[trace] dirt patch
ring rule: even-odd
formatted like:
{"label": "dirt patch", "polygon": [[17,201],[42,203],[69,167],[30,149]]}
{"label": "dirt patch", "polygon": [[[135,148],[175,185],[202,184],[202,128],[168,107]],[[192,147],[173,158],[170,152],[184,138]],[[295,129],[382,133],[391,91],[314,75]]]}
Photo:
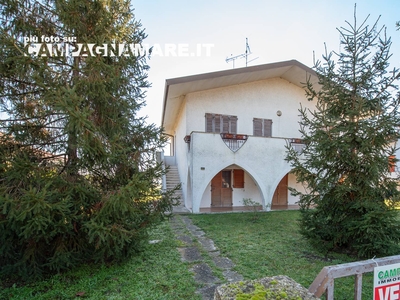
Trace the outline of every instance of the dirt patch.
{"label": "dirt patch", "polygon": [[324,256],[315,255],[315,254],[307,252],[303,252],[301,256],[302,257],[303,257],[310,261],[319,261],[330,262],[334,259],[332,257]]}

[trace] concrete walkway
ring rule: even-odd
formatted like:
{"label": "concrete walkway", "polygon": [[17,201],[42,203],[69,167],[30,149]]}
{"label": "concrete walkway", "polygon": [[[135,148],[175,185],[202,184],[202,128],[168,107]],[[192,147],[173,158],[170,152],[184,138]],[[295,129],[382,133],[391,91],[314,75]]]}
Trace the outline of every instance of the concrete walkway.
{"label": "concrete walkway", "polygon": [[[224,283],[243,280],[243,276],[232,270],[234,264],[229,258],[221,256],[219,251],[212,240],[206,237],[203,231],[192,223],[191,219],[184,215],[174,215],[170,222],[173,230],[177,239],[181,242],[178,251],[180,252],[182,261],[186,262],[190,270],[193,274],[195,281],[200,285],[196,293],[200,294],[204,300],[214,299],[214,291],[217,286]],[[222,278],[218,277],[213,270],[218,270],[221,275],[222,272]]]}

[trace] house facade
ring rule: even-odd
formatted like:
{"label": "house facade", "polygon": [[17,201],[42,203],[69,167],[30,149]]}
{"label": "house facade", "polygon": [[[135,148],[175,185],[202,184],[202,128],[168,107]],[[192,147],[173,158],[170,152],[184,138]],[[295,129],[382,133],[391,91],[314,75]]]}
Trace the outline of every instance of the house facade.
{"label": "house facade", "polygon": [[260,205],[265,210],[272,208],[287,209],[296,207],[297,198],[289,194],[288,187],[302,188],[292,173],[289,163],[285,161],[286,145],[291,144],[296,148],[302,148],[299,130],[300,107],[313,109],[316,101],[308,101],[303,87],[308,78],[316,84],[317,78],[313,70],[295,60],[281,62],[184,77],[166,80],[162,124],[171,141],[171,153],[163,158],[166,165],[177,167],[182,188],[182,204],[193,213],[209,211],[228,211],[243,208],[245,199],[250,199]]}

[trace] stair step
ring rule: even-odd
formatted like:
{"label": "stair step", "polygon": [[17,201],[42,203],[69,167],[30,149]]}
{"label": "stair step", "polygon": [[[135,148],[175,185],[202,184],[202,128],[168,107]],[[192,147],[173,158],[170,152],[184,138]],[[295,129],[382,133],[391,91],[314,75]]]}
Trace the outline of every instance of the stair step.
{"label": "stair step", "polygon": [[[181,184],[179,173],[179,171],[176,165],[171,165],[173,166],[168,166],[168,169],[166,175],[166,190],[170,190],[174,189],[177,185]],[[183,193],[181,189],[174,191],[173,196],[178,198],[180,200],[180,204],[179,207],[184,207],[184,204],[182,203],[183,197]]]}

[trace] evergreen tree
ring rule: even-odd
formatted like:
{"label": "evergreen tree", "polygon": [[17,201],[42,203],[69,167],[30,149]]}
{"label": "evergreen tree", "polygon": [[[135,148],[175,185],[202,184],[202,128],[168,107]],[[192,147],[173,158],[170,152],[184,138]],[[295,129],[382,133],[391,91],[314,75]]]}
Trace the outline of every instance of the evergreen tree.
{"label": "evergreen tree", "polygon": [[[161,129],[137,116],[137,112],[144,104],[145,90],[148,86],[146,55],[118,55],[118,44],[141,44],[146,36],[139,22],[135,20],[129,0],[47,0],[43,1],[25,0],[1,0],[0,5],[1,16],[0,47],[0,101],[2,116],[0,127],[0,259],[2,274],[16,274],[20,276],[40,276],[43,272],[58,271],[88,260],[102,261],[123,259],[138,250],[146,237],[147,229],[165,218],[165,213],[171,211],[174,200],[170,194],[160,192],[160,182],[163,172],[160,165],[155,162],[155,151],[166,143]],[[90,53],[89,44],[117,46],[114,52]],[[67,52],[53,52],[42,45],[38,52],[32,51],[35,42],[41,44],[52,44]],[[38,41],[23,40],[30,37],[37,37]],[[86,46],[85,51],[78,51],[81,44]],[[41,38],[57,38],[52,42]]]}
{"label": "evergreen tree", "polygon": [[399,199],[398,180],[390,170],[397,161],[394,156],[399,135],[399,93],[396,83],[400,77],[398,69],[389,69],[391,39],[385,35],[385,27],[378,27],[378,21],[371,26],[367,24],[368,17],[361,25],[354,16],[354,24],[347,22],[348,28],[340,28],[341,42],[341,53],[325,53],[322,62],[316,62],[315,68],[319,81],[315,86],[307,81],[306,90],[308,100],[317,102],[315,111],[300,109],[302,119],[300,131],[304,139],[305,147],[301,154],[288,147],[287,159],[291,164],[299,182],[303,182],[307,192],[303,193],[292,189],[292,193],[300,196],[301,217],[300,224],[303,235],[329,250],[349,251],[361,257],[372,257],[376,255],[389,255],[399,250],[400,230],[398,223],[398,213],[394,208]]}

